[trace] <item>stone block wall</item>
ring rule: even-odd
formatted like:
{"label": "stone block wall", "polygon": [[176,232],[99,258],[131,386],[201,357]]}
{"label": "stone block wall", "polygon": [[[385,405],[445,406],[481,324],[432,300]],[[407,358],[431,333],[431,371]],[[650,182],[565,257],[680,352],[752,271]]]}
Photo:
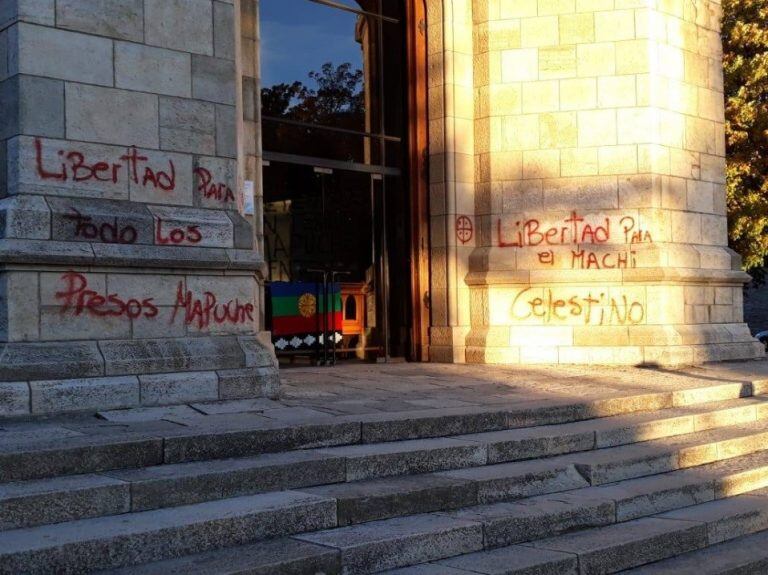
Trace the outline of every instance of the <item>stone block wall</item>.
{"label": "stone block wall", "polygon": [[[274,394],[276,390],[275,360],[259,334],[261,256],[255,244],[252,224],[240,214],[238,171],[243,139],[238,137],[239,86],[236,58],[238,28],[234,0],[4,0],[0,5],[0,382],[6,392],[0,392],[0,415],[183,402],[192,399]],[[153,392],[143,392],[151,380]]]}
{"label": "stone block wall", "polygon": [[474,247],[464,279],[471,289],[471,329],[466,340],[467,361],[510,363],[565,363],[674,364],[754,357],[763,353],[743,322],[742,287],[746,277],[740,270],[740,259],[727,247],[724,124],[719,2],[708,0],[475,0],[473,4],[475,200],[474,214],[457,212],[458,217],[474,218],[475,237],[467,245]]}

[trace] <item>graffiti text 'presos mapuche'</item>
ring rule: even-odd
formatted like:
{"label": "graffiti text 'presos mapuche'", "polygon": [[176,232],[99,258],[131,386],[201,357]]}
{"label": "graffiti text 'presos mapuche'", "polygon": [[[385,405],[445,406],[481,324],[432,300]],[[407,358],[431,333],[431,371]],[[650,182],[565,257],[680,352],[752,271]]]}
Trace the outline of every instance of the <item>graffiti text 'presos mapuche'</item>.
{"label": "graffiti text 'presos mapuche'", "polygon": [[[112,317],[134,319],[142,318],[153,319],[158,316],[160,310],[153,297],[140,299],[122,297],[118,293],[102,294],[89,288],[88,278],[78,272],[67,272],[61,278],[65,285],[63,290],[55,293],[55,297],[61,304],[60,313],[78,316],[85,314],[99,318]],[[182,317],[185,325],[205,329],[214,324],[246,324],[254,321],[254,304],[247,302],[243,303],[236,299],[222,303],[214,293],[206,291],[200,296],[195,294],[190,290],[185,290],[183,281],[179,281],[176,292],[176,297],[171,316],[170,323],[175,323],[178,317]]]}

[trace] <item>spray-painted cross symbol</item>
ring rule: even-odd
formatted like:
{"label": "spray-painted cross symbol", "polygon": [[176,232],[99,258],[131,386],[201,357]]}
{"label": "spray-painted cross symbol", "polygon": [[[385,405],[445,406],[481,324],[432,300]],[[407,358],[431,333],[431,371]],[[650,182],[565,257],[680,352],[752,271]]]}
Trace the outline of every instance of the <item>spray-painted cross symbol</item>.
{"label": "spray-painted cross symbol", "polygon": [[456,238],[463,244],[465,244],[472,240],[474,233],[474,227],[472,221],[468,216],[462,215],[457,218],[456,223]]}

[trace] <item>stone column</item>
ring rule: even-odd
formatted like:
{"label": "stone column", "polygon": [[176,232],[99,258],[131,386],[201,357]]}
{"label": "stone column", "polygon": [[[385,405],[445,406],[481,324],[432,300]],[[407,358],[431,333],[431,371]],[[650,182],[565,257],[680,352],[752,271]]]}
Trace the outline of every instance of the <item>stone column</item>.
{"label": "stone column", "polygon": [[469,271],[468,264],[475,242],[474,206],[475,202],[474,147],[472,0],[428,0],[427,5],[430,190],[430,241],[431,245],[430,286],[430,357],[431,361],[464,363],[466,355],[466,339],[470,326],[470,294],[464,279]]}
{"label": "stone column", "polygon": [[479,235],[466,280],[472,290],[472,329],[468,338],[467,357],[480,362],[533,363],[676,364],[763,356],[763,348],[751,338],[742,316],[742,285],[747,280],[737,255],[727,247],[723,92],[719,2],[710,0],[474,0],[475,55],[477,214]]}
{"label": "stone column", "polygon": [[254,246],[253,227],[238,213],[238,159],[235,45],[235,2],[221,0],[4,0],[0,5],[0,325],[0,415],[105,409],[272,395],[277,391],[275,356],[260,336],[258,286],[264,261]]}

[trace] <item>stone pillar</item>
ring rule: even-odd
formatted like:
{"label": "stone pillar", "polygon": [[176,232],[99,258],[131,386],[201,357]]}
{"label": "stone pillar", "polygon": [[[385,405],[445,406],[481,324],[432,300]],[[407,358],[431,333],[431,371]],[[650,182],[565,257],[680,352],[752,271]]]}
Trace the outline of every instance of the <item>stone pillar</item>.
{"label": "stone pillar", "polygon": [[0,5],[0,347],[0,416],[105,409],[272,395],[277,391],[275,356],[259,335],[259,280],[264,261],[254,246],[253,227],[238,213],[238,159],[235,46],[235,2],[221,0],[4,0]]}
{"label": "stone pillar", "polygon": [[468,338],[467,357],[479,362],[526,363],[680,364],[763,356],[762,347],[751,338],[742,316],[742,285],[747,280],[737,255],[727,247],[724,123],[719,1],[702,0],[474,0],[476,211],[479,233],[466,280],[472,291],[472,329]]}
{"label": "stone pillar", "polygon": [[[470,328],[470,292],[463,280],[469,270],[469,258],[475,244],[474,231],[475,178],[474,173],[474,126],[472,0],[428,0],[427,5],[430,190],[430,310],[431,314],[430,357],[431,361],[464,363],[466,355],[466,338]],[[459,239],[457,225],[469,234]]]}

